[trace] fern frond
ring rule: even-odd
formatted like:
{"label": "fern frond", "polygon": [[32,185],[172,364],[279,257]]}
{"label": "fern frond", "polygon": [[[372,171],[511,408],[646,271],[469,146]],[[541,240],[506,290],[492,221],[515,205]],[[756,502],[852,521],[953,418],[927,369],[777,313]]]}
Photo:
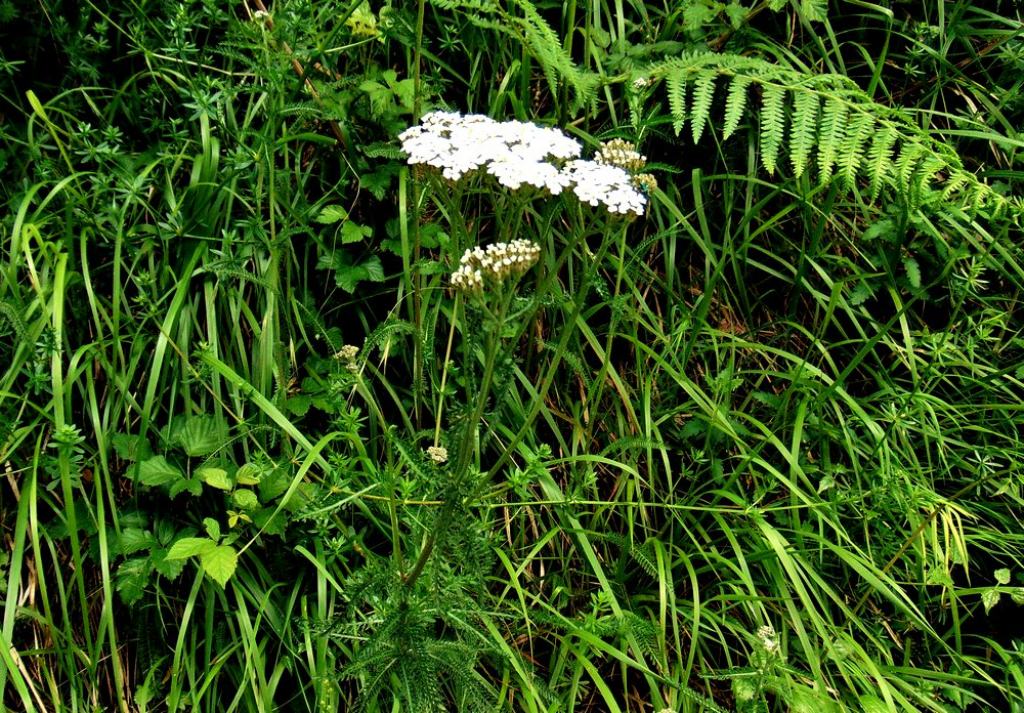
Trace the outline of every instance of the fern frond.
{"label": "fern frond", "polygon": [[800,177],[805,170],[810,152],[816,141],[817,135],[817,126],[820,101],[818,94],[810,92],[796,92],[795,97],[794,115],[790,135],[790,159],[796,176]]}
{"label": "fern frond", "polygon": [[843,143],[846,135],[846,123],[848,114],[846,104],[837,98],[830,98],[825,104],[819,130],[818,143],[818,169],[822,181],[827,181],[831,176],[837,157],[838,150]]}
{"label": "fern frond", "polygon": [[737,130],[746,105],[749,87],[752,81],[750,77],[743,75],[735,75],[730,84],[726,102],[725,115],[723,125],[723,138],[727,140]]}
{"label": "fern frond", "polygon": [[669,106],[673,121],[673,128],[675,135],[679,135],[684,127],[686,116],[686,101],[687,83],[684,77],[681,73],[670,73],[667,77],[667,86]]}
{"label": "fern frond", "polygon": [[879,195],[883,185],[889,180],[892,168],[892,152],[898,137],[896,130],[890,125],[885,125],[874,137],[867,156],[867,169],[870,182],[870,196],[873,202]]}
{"label": "fern frond", "polygon": [[901,147],[898,157],[895,162],[895,177],[898,187],[902,187],[908,194],[913,185],[913,178],[920,161],[927,153],[925,147],[917,143],[904,143]]}
{"label": "fern frond", "polygon": [[864,148],[875,126],[875,117],[867,113],[862,112],[854,115],[850,122],[837,162],[845,190],[851,190],[855,185],[858,172],[864,156]]}
{"label": "fern frond", "polygon": [[694,87],[694,95],[692,111],[690,119],[692,136],[694,144],[698,144],[703,132],[704,128],[709,118],[715,90],[715,75],[707,74],[697,78]]}
{"label": "fern frond", "polygon": [[[812,74],[755,57],[702,51],[688,53],[640,68],[633,66],[623,79],[640,75],[664,81],[676,134],[686,125],[686,91],[694,91],[689,117],[693,139],[697,142],[710,122],[715,82],[722,76],[730,81],[721,128],[725,138],[734,135],[747,108],[746,93],[753,84],[761,93],[758,140],[762,167],[770,174],[776,173],[784,146],[796,176],[805,173],[815,150],[821,182],[831,180],[834,172],[846,190],[852,190],[860,179],[867,179],[872,200],[888,188],[917,206],[937,199],[939,193],[933,185],[941,175],[949,181],[942,192],[971,212],[986,210],[993,219],[1013,210],[1019,219],[1024,199],[1005,197],[965,169],[953,148],[916,124],[901,111],[878,103],[849,78],[838,74]],[[816,16],[822,3],[806,2],[803,7]],[[896,163],[892,160],[895,147],[901,149]],[[793,110],[788,116],[786,106],[791,103]]]}
{"label": "fern frond", "polygon": [[769,174],[773,174],[777,165],[777,158],[783,142],[785,127],[785,115],[784,110],[785,92],[782,86],[768,83],[764,88],[760,126],[761,144],[761,155],[762,165]]}
{"label": "fern frond", "polygon": [[27,340],[27,329],[24,322],[21,317],[20,310],[16,309],[12,304],[6,301],[0,301],[0,317],[4,318],[10,325],[18,339],[22,341]]}

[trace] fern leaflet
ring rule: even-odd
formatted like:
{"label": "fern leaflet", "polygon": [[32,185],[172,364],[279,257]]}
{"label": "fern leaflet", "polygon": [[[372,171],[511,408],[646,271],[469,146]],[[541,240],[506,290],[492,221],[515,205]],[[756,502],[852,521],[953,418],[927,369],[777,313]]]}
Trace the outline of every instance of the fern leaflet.
{"label": "fern leaflet", "polygon": [[778,155],[784,139],[785,121],[784,107],[785,93],[783,87],[773,84],[769,84],[764,87],[762,100],[761,125],[761,157],[764,168],[770,174],[774,174],[777,164]]}
{"label": "fern leaflet", "polygon": [[877,198],[881,191],[883,184],[889,180],[892,163],[892,151],[898,137],[896,130],[890,125],[886,125],[882,130],[875,134],[867,156],[871,198],[872,202]]}
{"label": "fern leaflet", "polygon": [[736,75],[731,81],[726,101],[725,116],[723,124],[723,139],[729,139],[738,127],[746,104],[749,85],[753,81],[750,77],[743,75]]}
{"label": "fern leaflet", "polygon": [[827,181],[831,176],[836,160],[839,147],[843,144],[846,133],[847,109],[845,103],[833,97],[825,103],[819,131],[818,152],[818,168],[822,181]]}
{"label": "fern leaflet", "polygon": [[796,177],[801,176],[805,170],[810,152],[815,142],[819,109],[819,97],[816,93],[808,92],[797,92],[795,96],[795,103],[794,116],[791,128],[790,149],[790,158]]}
{"label": "fern leaflet", "polygon": [[693,108],[691,118],[691,130],[694,144],[698,144],[703,132],[704,128],[708,120],[714,95],[715,83],[715,75],[711,74],[699,76],[694,85],[694,93]]}
{"label": "fern leaflet", "polygon": [[686,112],[686,98],[687,84],[681,73],[670,73],[667,78],[667,86],[670,111],[673,118],[673,129],[676,136],[680,134],[685,124]]}
{"label": "fern leaflet", "polygon": [[875,125],[875,117],[866,113],[858,113],[852,118],[842,145],[842,149],[837,161],[846,190],[850,190],[856,185],[856,179],[864,153],[864,147]]}

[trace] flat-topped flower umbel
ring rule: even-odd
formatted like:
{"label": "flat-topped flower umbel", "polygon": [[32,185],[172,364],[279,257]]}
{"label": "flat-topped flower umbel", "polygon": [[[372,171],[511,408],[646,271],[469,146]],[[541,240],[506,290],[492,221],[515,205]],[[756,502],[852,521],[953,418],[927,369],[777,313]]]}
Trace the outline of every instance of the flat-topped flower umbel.
{"label": "flat-topped flower umbel", "polygon": [[556,195],[569,188],[580,200],[593,206],[603,205],[611,213],[639,215],[644,213],[648,197],[637,186],[647,187],[652,184],[633,177],[633,168],[641,168],[646,160],[627,142],[618,139],[603,146],[594,161],[580,159],[581,144],[558,129],[541,127],[528,122],[514,121],[499,122],[482,115],[464,115],[454,112],[433,112],[425,115],[420,125],[409,128],[398,136],[410,164],[436,167],[447,180],[458,181],[468,174],[481,170],[495,178],[503,186],[515,190],[527,185]]}
{"label": "flat-topped flower umbel", "polygon": [[501,242],[492,244],[484,248],[479,247],[467,249],[460,260],[460,267],[451,275],[450,282],[453,288],[471,294],[480,294],[487,284],[497,285],[509,278],[517,279],[527,272],[539,259],[540,249],[538,245],[530,241],[517,239],[507,243]]}

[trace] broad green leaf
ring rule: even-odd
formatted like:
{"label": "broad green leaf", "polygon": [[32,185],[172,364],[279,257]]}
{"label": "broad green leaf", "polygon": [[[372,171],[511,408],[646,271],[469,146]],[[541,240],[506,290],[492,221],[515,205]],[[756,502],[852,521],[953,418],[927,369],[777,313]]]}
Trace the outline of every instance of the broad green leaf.
{"label": "broad green leaf", "polygon": [[147,550],[157,544],[156,539],[150,532],[137,528],[125,528],[121,532],[117,542],[117,548],[120,555],[129,555],[142,550]]}
{"label": "broad green leaf", "polygon": [[189,537],[185,537],[175,542],[170,548],[167,554],[167,559],[183,559],[194,556],[201,555],[205,552],[210,551],[217,546],[215,542],[209,538]]}
{"label": "broad green leaf", "polygon": [[369,226],[364,226],[348,220],[342,227],[341,232],[343,244],[348,244],[360,242],[365,238],[371,236],[373,231]]}
{"label": "broad green leaf", "polygon": [[237,566],[237,553],[233,547],[226,545],[218,545],[200,555],[200,562],[207,574],[224,587],[235,571]]}
{"label": "broad green leaf", "polygon": [[1000,585],[1005,585],[1009,584],[1011,578],[1011,574],[1009,568],[1002,568],[995,570],[994,575],[995,581]]}
{"label": "broad green leaf", "polygon": [[220,420],[210,415],[188,416],[181,422],[175,424],[173,431],[173,441],[188,455],[192,457],[206,456],[221,448],[227,439],[226,429]]}
{"label": "broad green leaf", "polygon": [[152,551],[151,560],[153,567],[160,575],[169,580],[174,580],[178,578],[186,566],[186,559],[168,559],[168,550],[163,548]]}
{"label": "broad green leaf", "polygon": [[124,604],[131,604],[142,598],[145,587],[148,583],[151,566],[148,558],[141,557],[127,560],[121,564],[117,571],[115,582],[115,586]]}
{"label": "broad green leaf", "polygon": [[219,523],[213,518],[208,517],[203,519],[204,528],[210,538],[215,541],[219,540],[221,535],[221,531]]}
{"label": "broad green leaf", "polygon": [[348,219],[348,213],[341,205],[328,205],[322,209],[315,219],[316,222],[323,224],[332,224]]}
{"label": "broad green leaf", "polygon": [[218,467],[204,467],[197,470],[196,474],[203,482],[212,487],[222,490],[230,490],[233,486],[226,470]]}
{"label": "broad green leaf", "polygon": [[123,460],[135,462],[152,457],[152,450],[147,440],[140,436],[134,436],[122,433],[117,433],[111,439],[111,443],[118,456]]}
{"label": "broad green leaf", "polygon": [[1000,592],[997,589],[991,588],[982,593],[981,598],[985,613],[988,614],[999,602],[1001,598]]}
{"label": "broad green leaf", "polygon": [[257,495],[254,491],[247,489],[238,489],[232,495],[232,500],[235,506],[243,510],[252,510],[258,508],[260,505]]}
{"label": "broad green leaf", "polygon": [[156,487],[166,485],[182,478],[183,474],[179,468],[170,462],[163,456],[156,456],[142,462],[139,467],[139,474],[138,479],[141,484],[148,487]]}
{"label": "broad green leaf", "polygon": [[258,466],[251,463],[246,463],[239,467],[235,475],[235,480],[238,486],[249,486],[256,485],[262,480],[263,470]]}
{"label": "broad green leaf", "polygon": [[371,281],[380,282],[385,279],[385,273],[380,259],[377,255],[372,255],[365,260],[360,266],[366,271],[367,276]]}
{"label": "broad green leaf", "polygon": [[261,480],[259,485],[260,497],[263,502],[267,502],[275,499],[287,491],[290,484],[290,479],[284,471],[279,469],[275,469]]}
{"label": "broad green leaf", "polygon": [[171,484],[169,491],[170,498],[174,498],[181,493],[186,491],[194,496],[198,496],[202,494],[202,483],[197,477],[187,478],[183,478]]}

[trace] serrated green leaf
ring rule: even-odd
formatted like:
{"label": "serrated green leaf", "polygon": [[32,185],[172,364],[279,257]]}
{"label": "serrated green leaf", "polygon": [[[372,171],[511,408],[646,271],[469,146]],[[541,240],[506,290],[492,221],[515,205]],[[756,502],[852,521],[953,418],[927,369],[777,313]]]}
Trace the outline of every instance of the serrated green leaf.
{"label": "serrated green leaf", "polygon": [[907,257],[903,259],[903,264],[909,284],[915,289],[919,289],[922,283],[921,272],[918,261],[912,257]]}
{"label": "serrated green leaf", "polygon": [[204,414],[197,416],[190,416],[175,424],[173,431],[173,441],[178,446],[190,457],[197,457],[209,455],[222,447],[227,439],[226,428],[220,420],[213,416]]}
{"label": "serrated green leaf", "polygon": [[252,510],[260,507],[259,499],[254,491],[247,489],[238,489],[232,495],[232,500],[235,506],[243,510]]}
{"label": "serrated green leaf", "polygon": [[163,456],[156,456],[142,462],[139,467],[138,482],[146,487],[157,487],[167,485],[183,478],[184,474],[178,467],[171,463]]}
{"label": "serrated green leaf", "polygon": [[220,524],[213,518],[208,517],[203,519],[204,528],[210,538],[215,541],[219,541],[221,534]]}
{"label": "serrated green leaf", "polygon": [[670,112],[673,118],[673,130],[676,136],[680,134],[685,124],[686,112],[686,101],[687,83],[680,73],[670,73],[666,80],[669,102]]}
{"label": "serrated green leaf", "polygon": [[811,92],[800,92],[795,95],[794,102],[794,113],[791,127],[790,150],[790,158],[796,177],[801,176],[806,168],[811,150],[817,138],[817,127],[820,104],[818,95]]}
{"label": "serrated green leaf", "polygon": [[197,477],[187,478],[183,478],[171,484],[168,492],[170,497],[174,498],[181,493],[187,491],[193,496],[198,496],[202,494],[202,483]]}
{"label": "serrated green leaf", "polygon": [[323,208],[314,220],[319,223],[324,224],[332,224],[348,219],[348,213],[341,205],[328,205]]}
{"label": "serrated green leaf", "polygon": [[360,242],[365,238],[372,235],[372,228],[350,221],[348,221],[341,227],[342,244],[348,244]]}
{"label": "serrated green leaf", "polygon": [[199,556],[217,546],[216,543],[208,538],[192,537],[187,537],[177,540],[169,549],[167,555],[167,559],[184,559],[194,556]]}
{"label": "serrated green leaf", "polygon": [[874,288],[865,282],[861,282],[852,290],[847,301],[852,306],[859,306],[865,302],[874,295]]}
{"label": "serrated green leaf", "polygon": [[308,411],[312,403],[311,399],[307,396],[303,395],[297,395],[287,399],[285,402],[286,409],[291,413],[298,416],[304,416]]}
{"label": "serrated green leaf", "polygon": [[219,545],[200,554],[200,562],[206,573],[223,587],[234,573],[237,567],[237,553],[234,548],[228,545]]}
{"label": "serrated green leaf", "polygon": [[250,463],[245,463],[237,469],[235,476],[235,481],[237,485],[244,486],[249,486],[256,485],[261,481],[263,473],[262,469],[257,465]]}
{"label": "serrated green leaf", "polygon": [[128,559],[119,566],[115,579],[115,587],[124,603],[130,605],[142,598],[145,588],[148,583],[151,566],[149,559],[144,557]]}
{"label": "serrated green leaf", "polygon": [[137,528],[125,528],[121,532],[118,538],[117,545],[117,549],[120,555],[125,556],[144,550],[148,550],[157,544],[156,539],[150,532]]}
{"label": "serrated green leaf", "polygon": [[284,470],[276,469],[263,477],[259,485],[260,496],[263,502],[267,502],[272,501],[287,491],[290,485],[290,480]]}
{"label": "serrated green leaf", "polygon": [[981,598],[985,613],[988,614],[999,602],[1001,598],[1001,593],[996,589],[992,588],[987,590],[982,593]]}
{"label": "serrated green leaf", "polygon": [[1015,587],[1010,591],[1010,595],[1011,599],[1015,604],[1020,605],[1024,605],[1024,587]]}
{"label": "serrated green leaf", "polygon": [[183,571],[186,565],[186,559],[168,559],[168,549],[157,549],[152,552],[151,559],[152,564],[155,571],[165,578],[172,581],[178,578]]}
{"label": "serrated green leaf", "polygon": [[254,524],[268,535],[275,535],[280,536],[284,535],[287,523],[287,519],[284,512],[278,513],[276,517],[274,515],[276,508],[272,507],[265,507],[254,513],[252,517]]}
{"label": "serrated green leaf", "polygon": [[135,462],[152,457],[152,450],[148,441],[144,438],[140,436],[134,436],[122,433],[117,433],[111,439],[111,443],[118,457],[125,461]]}
{"label": "serrated green leaf", "polygon": [[374,255],[366,259],[361,265],[369,279],[374,282],[380,282],[384,281],[385,277],[383,266],[379,257]]}
{"label": "serrated green leaf", "polygon": [[1005,585],[1009,584],[1011,577],[1011,571],[1007,568],[1001,568],[994,571],[993,575],[998,585]]}
{"label": "serrated green leaf", "polygon": [[230,490],[233,486],[226,470],[218,467],[204,467],[196,470],[196,476],[209,486],[215,488],[222,490]]}

